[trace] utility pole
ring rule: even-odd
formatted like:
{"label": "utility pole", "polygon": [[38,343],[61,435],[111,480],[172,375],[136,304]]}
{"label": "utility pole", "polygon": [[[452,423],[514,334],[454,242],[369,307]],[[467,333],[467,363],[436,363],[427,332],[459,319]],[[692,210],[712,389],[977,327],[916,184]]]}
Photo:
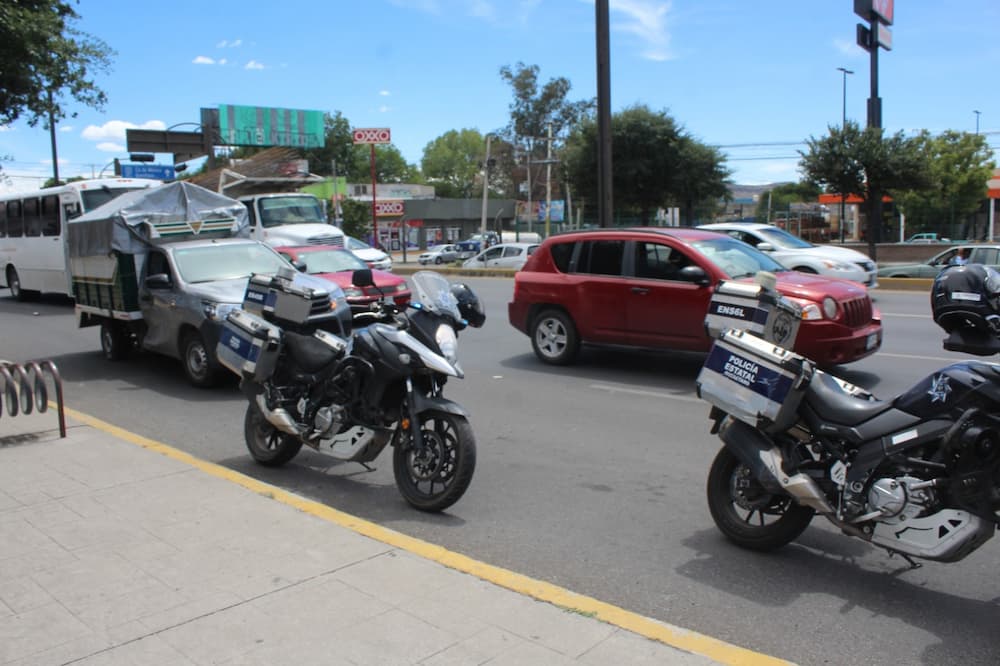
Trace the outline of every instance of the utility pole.
{"label": "utility pole", "polygon": [[551,207],[551,175],[552,153],[552,127],[550,122],[547,127],[547,146],[546,169],[546,204],[545,227],[545,236],[547,239],[550,235]]}
{"label": "utility pole", "polygon": [[610,99],[610,69],[609,0],[595,0],[596,24],[596,55],[598,126],[598,216],[600,227],[609,227],[612,223],[612,141]]}
{"label": "utility pole", "polygon": [[533,147],[533,141],[530,137],[528,140],[527,165],[527,184],[528,192],[527,196],[528,222],[528,234],[532,233],[533,229],[533,222],[532,191],[531,168],[531,154]]}
{"label": "utility pole", "polygon": [[54,185],[59,185],[60,183],[58,167],[57,146],[56,138],[55,117],[53,105],[53,95],[50,87],[47,93],[49,107],[48,111],[50,136],[52,156]]}
{"label": "utility pole", "polygon": [[488,191],[488,178],[490,165],[491,135],[487,133],[486,140],[486,156],[483,165],[483,190],[480,234],[481,232],[480,250],[485,249],[486,245],[487,217]]}
{"label": "utility pole", "polygon": [[[842,109],[842,141],[843,139],[843,132],[846,125],[846,78],[848,74],[853,74],[854,72],[843,67],[836,68],[843,73]],[[840,235],[840,241],[842,245],[845,241],[845,203],[846,193],[840,193],[840,215],[839,219]]]}

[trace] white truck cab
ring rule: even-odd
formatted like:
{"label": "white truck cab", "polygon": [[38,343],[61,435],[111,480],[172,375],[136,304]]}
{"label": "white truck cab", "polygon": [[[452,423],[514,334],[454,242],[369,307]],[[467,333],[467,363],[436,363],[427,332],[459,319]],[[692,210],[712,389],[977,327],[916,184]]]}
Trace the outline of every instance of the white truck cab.
{"label": "white truck cab", "polygon": [[345,235],[342,230],[328,222],[322,205],[318,198],[311,194],[295,192],[246,195],[238,198],[248,209],[251,237],[273,246],[330,245],[340,247],[345,247]]}

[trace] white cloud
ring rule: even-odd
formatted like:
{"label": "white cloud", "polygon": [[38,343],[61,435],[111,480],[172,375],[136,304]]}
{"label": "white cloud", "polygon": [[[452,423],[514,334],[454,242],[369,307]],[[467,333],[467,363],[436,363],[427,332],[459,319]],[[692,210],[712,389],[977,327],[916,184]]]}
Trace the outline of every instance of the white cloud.
{"label": "white cloud", "polygon": [[212,58],[208,57],[199,55],[194,58],[193,63],[194,64],[209,65],[213,65],[217,62]]}
{"label": "white cloud", "polygon": [[101,126],[89,125],[82,131],[81,136],[85,139],[93,141],[124,141],[126,138],[126,129],[147,129],[162,130],[166,128],[166,124],[162,121],[156,120],[152,120],[139,125],[125,121],[115,120],[108,122]]}
{"label": "white cloud", "polygon": [[496,19],[496,13],[495,9],[491,3],[484,0],[473,0],[468,10],[469,15],[474,17],[491,20]]}
{"label": "white cloud", "polygon": [[618,13],[616,17],[624,14],[626,18],[615,23],[615,29],[637,36],[643,44],[642,57],[656,61],[664,61],[674,57],[668,45],[671,37],[665,21],[671,9],[671,3],[657,0],[610,0],[609,9]]}
{"label": "white cloud", "polygon": [[266,69],[264,65],[254,60],[250,60],[245,66],[245,69],[252,70],[261,70]]}
{"label": "white cloud", "polygon": [[390,0],[390,3],[395,6],[408,9],[413,9],[427,13],[436,14],[441,13],[441,6],[437,0]]}
{"label": "white cloud", "polygon": [[13,128],[8,125],[0,125],[0,132],[14,131],[13,130]]}
{"label": "white cloud", "polygon": [[390,91],[386,90],[381,90],[378,94],[381,96],[389,96],[391,95]]}
{"label": "white cloud", "polygon": [[231,41],[227,40],[221,40],[218,44],[217,42],[216,48],[234,48],[238,47],[242,45],[242,39],[236,39]]}
{"label": "white cloud", "polygon": [[227,63],[227,59],[223,58],[218,61],[219,66],[220,65],[226,65]]}
{"label": "white cloud", "polygon": [[386,113],[390,111],[390,107],[386,105],[382,105],[378,109],[380,113]]}
{"label": "white cloud", "polygon": [[124,153],[127,148],[123,145],[111,142],[101,142],[96,145],[97,149],[103,152],[116,153]]}
{"label": "white cloud", "polygon": [[62,125],[58,127],[58,131],[63,132],[70,132],[76,129],[72,126],[66,125]]}

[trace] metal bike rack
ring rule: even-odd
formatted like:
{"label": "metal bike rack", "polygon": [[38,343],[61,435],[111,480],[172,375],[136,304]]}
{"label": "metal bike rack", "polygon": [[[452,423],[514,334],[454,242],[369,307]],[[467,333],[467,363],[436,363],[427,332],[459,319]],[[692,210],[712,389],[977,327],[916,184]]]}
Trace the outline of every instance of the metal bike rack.
{"label": "metal bike rack", "polygon": [[65,439],[66,433],[62,381],[56,366],[53,362],[46,360],[21,364],[0,360],[0,378],[2,385],[0,392],[0,417],[3,417],[5,402],[7,415],[14,417],[21,413],[28,415],[35,409],[40,413],[47,412],[49,405],[46,375],[51,379],[56,398],[60,436]]}

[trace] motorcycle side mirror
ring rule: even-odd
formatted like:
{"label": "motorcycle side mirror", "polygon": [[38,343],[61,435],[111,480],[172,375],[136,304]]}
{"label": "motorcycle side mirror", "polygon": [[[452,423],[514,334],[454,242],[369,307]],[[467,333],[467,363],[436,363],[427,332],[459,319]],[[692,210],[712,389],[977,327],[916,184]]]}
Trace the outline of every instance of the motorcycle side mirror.
{"label": "motorcycle side mirror", "polygon": [[376,286],[373,278],[371,269],[366,268],[364,269],[358,269],[353,272],[352,278],[352,282],[355,286],[362,287]]}
{"label": "motorcycle side mirror", "polygon": [[702,267],[694,265],[684,266],[680,271],[679,274],[681,280],[690,282],[704,286],[710,283],[709,277]]}

